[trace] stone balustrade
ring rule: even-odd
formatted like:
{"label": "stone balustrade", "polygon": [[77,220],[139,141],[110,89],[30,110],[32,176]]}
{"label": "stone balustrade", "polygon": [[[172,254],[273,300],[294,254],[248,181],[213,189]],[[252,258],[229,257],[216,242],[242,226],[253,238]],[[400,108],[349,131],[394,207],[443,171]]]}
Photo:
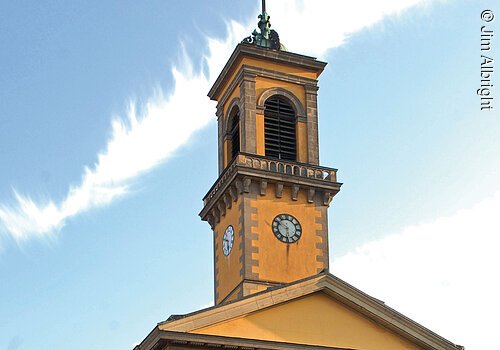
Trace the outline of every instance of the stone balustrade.
{"label": "stone balustrade", "polygon": [[276,173],[301,178],[306,178],[335,183],[337,182],[336,169],[317,166],[301,163],[268,158],[262,156],[252,155],[240,152],[222,174],[207,194],[203,200],[206,206],[217,194],[221,188],[223,188],[227,181],[233,174],[236,168],[249,168],[271,173]]}

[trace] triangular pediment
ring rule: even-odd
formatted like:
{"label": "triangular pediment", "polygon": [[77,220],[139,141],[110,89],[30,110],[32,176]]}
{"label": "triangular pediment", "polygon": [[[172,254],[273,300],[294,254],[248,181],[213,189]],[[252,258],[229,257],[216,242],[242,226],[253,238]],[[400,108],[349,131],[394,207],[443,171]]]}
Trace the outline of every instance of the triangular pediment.
{"label": "triangular pediment", "polygon": [[255,311],[237,318],[193,330],[192,333],[244,338],[250,336],[255,339],[344,348],[361,349],[419,349],[421,348],[356,311],[335,300],[324,292],[318,292],[270,307]]}
{"label": "triangular pediment", "polygon": [[196,334],[250,339],[352,349],[378,349],[382,350],[399,349],[455,349],[459,347],[393,310],[378,300],[369,296],[330,274],[322,274],[274,290],[264,292],[227,304],[211,308],[185,316],[179,319],[158,324],[160,330],[192,333]]}

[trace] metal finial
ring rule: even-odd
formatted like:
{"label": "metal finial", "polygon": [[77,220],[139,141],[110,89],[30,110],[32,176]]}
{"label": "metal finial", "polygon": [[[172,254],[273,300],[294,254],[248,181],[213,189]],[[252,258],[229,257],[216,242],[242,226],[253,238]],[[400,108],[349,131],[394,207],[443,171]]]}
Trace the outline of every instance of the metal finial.
{"label": "metal finial", "polygon": [[259,20],[258,25],[260,32],[256,30],[253,31],[252,35],[246,38],[241,42],[245,43],[263,47],[268,48],[279,50],[284,49],[280,42],[278,33],[274,30],[270,29],[271,25],[270,21],[270,17],[266,11],[266,0],[262,0],[262,13],[258,16]]}

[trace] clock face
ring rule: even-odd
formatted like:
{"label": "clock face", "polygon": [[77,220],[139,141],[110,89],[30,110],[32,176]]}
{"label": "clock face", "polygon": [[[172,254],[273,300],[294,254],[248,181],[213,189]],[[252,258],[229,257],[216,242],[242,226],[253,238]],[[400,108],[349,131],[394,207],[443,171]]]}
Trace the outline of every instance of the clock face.
{"label": "clock face", "polygon": [[278,214],[274,219],[272,225],[272,229],[274,234],[279,241],[286,243],[292,243],[297,242],[300,238],[302,234],[302,230],[301,226],[299,222],[296,218],[289,214]]}
{"label": "clock face", "polygon": [[223,236],[222,241],[222,250],[224,255],[227,256],[229,255],[232,249],[234,241],[234,230],[233,228],[230,224],[226,229]]}

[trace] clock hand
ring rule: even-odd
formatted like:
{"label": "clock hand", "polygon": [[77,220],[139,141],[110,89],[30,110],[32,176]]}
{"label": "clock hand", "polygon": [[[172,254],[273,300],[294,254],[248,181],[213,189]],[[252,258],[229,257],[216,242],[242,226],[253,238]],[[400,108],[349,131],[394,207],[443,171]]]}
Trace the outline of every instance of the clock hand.
{"label": "clock hand", "polygon": [[287,238],[289,235],[289,229],[287,225],[285,224],[283,224],[280,222],[279,226],[284,227],[284,228],[286,231]]}

